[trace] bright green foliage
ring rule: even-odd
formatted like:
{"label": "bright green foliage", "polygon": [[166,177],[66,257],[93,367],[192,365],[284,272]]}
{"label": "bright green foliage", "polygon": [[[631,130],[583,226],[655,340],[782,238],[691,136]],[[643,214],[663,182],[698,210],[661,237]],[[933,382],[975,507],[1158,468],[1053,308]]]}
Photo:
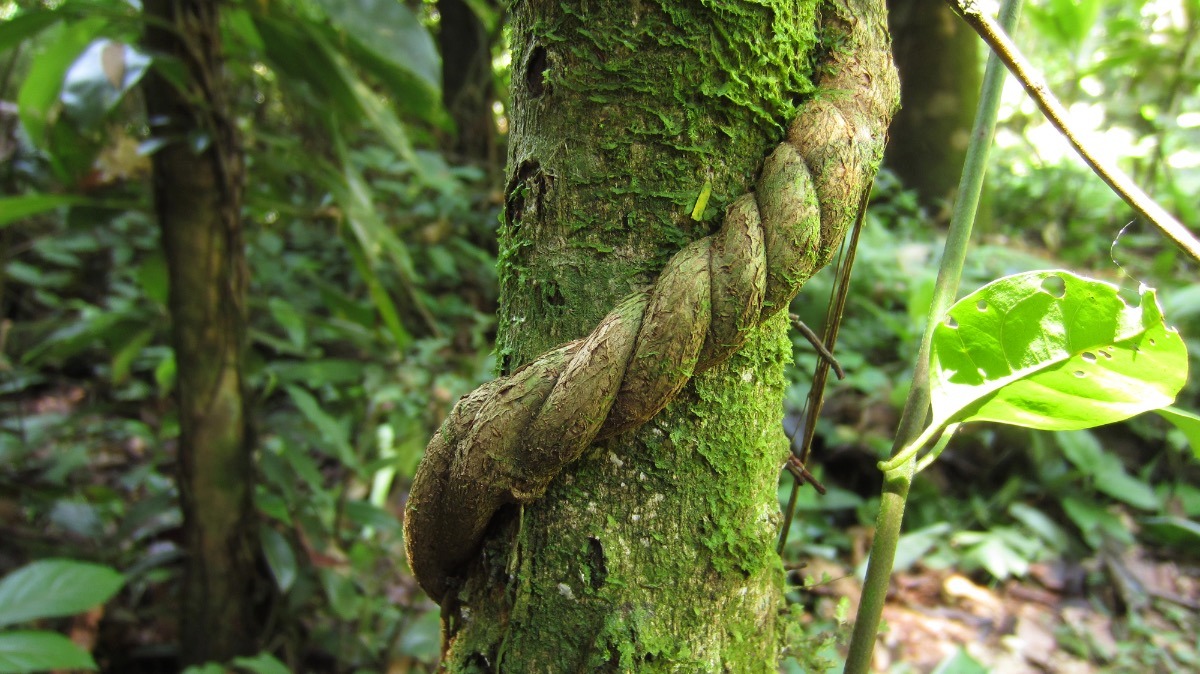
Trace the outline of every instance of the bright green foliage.
{"label": "bright green foliage", "polygon": [[19,569],[0,581],[0,627],[41,618],[73,615],[105,602],[115,594],[124,583],[124,578],[117,572],[103,566],[66,560],[41,560]]}
{"label": "bright green foliage", "polygon": [[90,655],[64,636],[57,633],[37,631],[19,631],[0,634],[0,674],[19,674],[30,672],[63,669],[96,669],[97,667]]}
{"label": "bright green foliage", "polygon": [[[124,585],[125,577],[108,567],[75,561],[46,559],[32,563],[6,576],[0,583],[0,627],[43,618],[68,616],[82,612],[107,601]],[[36,631],[17,631],[0,634],[0,674],[40,671],[54,669],[95,669],[96,665],[89,654],[65,637],[57,633]]]}
{"label": "bright green foliage", "polygon": [[1047,430],[1071,430],[1120,421],[1139,413],[1170,404],[1187,379],[1187,354],[1179,334],[1166,326],[1152,290],[1145,290],[1137,307],[1128,305],[1114,286],[1059,270],[1019,274],[998,280],[958,301],[934,333],[931,357],[931,398],[935,426],[952,421],[994,421]]}

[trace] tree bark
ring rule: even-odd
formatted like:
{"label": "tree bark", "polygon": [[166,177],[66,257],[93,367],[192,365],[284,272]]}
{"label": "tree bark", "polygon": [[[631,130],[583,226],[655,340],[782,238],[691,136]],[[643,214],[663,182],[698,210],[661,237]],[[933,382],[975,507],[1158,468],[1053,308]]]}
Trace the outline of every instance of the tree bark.
{"label": "tree bark", "polygon": [[[653,280],[667,258],[684,245],[715,230],[725,205],[751,188],[764,156],[782,136],[799,96],[811,91],[809,63],[816,41],[816,1],[784,0],[775,3],[573,2],[530,0],[512,6],[513,102],[504,229],[501,238],[501,307],[498,351],[504,374],[553,347],[586,334],[624,297]],[[782,314],[751,335],[744,349],[732,359],[695,377],[674,402],[639,431],[596,444],[535,503],[500,514],[463,587],[443,608],[447,639],[444,666],[454,672],[695,671],[774,672],[781,651],[780,602],[784,576],[773,547],[778,525],[777,476],[787,448],[780,427],[783,370],[791,351]],[[708,181],[713,193],[701,222],[689,216]]]}
{"label": "tree bark", "polygon": [[181,661],[185,665],[224,660],[256,651],[262,623],[258,612],[265,590],[256,571],[258,546],[253,505],[253,468],[242,372],[247,274],[241,231],[242,152],[223,92],[219,27],[219,3],[211,0],[148,0],[146,42],[154,53],[175,60],[186,74],[186,82],[169,81],[157,69],[145,82],[146,104],[154,135],[167,143],[153,154],[154,200],[169,272],[169,305],[177,374],[176,397],[179,420],[178,477],[186,557],[181,612]]}
{"label": "tree bark", "polygon": [[982,82],[979,41],[974,33],[943,0],[889,0],[889,22],[894,40],[894,54],[901,79],[902,107],[892,125],[886,157],[886,164],[895,171],[904,185],[916,191],[923,205],[932,209],[953,198],[959,182]]}

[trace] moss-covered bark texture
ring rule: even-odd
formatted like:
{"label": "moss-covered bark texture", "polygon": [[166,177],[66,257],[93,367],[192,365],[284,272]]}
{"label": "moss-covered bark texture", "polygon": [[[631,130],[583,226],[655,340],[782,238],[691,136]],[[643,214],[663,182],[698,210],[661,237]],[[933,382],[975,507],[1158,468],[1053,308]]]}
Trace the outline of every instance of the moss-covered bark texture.
{"label": "moss-covered bark texture", "polygon": [[[585,335],[625,296],[653,280],[667,258],[688,242],[711,232],[727,202],[750,188],[765,155],[779,140],[797,97],[811,91],[809,67],[816,26],[815,2],[523,2],[513,9],[514,102],[502,266],[501,362],[508,371],[562,342]],[[598,445],[540,501],[511,516],[449,614],[448,670],[468,672],[685,671],[772,671],[779,656],[775,625],[783,579],[773,547],[778,510],[774,487],[786,449],[779,422],[784,366],[791,352],[782,320],[754,335],[737,358],[695,379],[673,404],[640,431]],[[707,181],[713,188],[704,221],[689,217]]]}
{"label": "moss-covered bark texture", "polygon": [[[503,377],[461,400],[429,447],[410,494],[406,518],[410,562],[422,585],[443,604],[445,669],[455,672],[773,672],[782,649],[779,601],[784,577],[773,549],[778,517],[776,479],[786,451],[779,423],[784,367],[791,352],[781,311],[807,276],[826,261],[855,214],[879,160],[897,88],[887,48],[882,0],[830,1],[820,22],[816,0],[761,2],[518,2],[513,8],[514,104],[501,258],[502,305],[499,350]],[[803,100],[803,110],[764,165]],[[828,29],[818,61],[818,24]]]}

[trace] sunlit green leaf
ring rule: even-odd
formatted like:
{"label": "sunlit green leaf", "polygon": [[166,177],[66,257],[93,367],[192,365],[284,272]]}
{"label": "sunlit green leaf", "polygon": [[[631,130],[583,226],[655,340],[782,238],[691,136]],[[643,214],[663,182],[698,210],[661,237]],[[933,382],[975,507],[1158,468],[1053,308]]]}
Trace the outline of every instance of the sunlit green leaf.
{"label": "sunlit green leaf", "polygon": [[88,563],[57,559],[45,559],[32,563],[13,572],[0,580],[0,626],[48,617],[71,616],[107,602],[124,584],[124,577],[109,567]]}
{"label": "sunlit green leaf", "polygon": [[98,669],[90,654],[61,634],[41,631],[17,631],[0,634],[0,674],[21,674],[54,670]]}
{"label": "sunlit green leaf", "polygon": [[7,20],[0,23],[0,53],[4,52],[22,42],[33,38],[65,17],[63,13],[50,10],[34,9],[19,14]]}
{"label": "sunlit green leaf", "polygon": [[33,143],[44,150],[47,146],[47,127],[54,119],[54,107],[58,100],[66,73],[78,57],[108,23],[102,18],[95,17],[55,27],[55,37],[45,41],[42,47],[36,54],[17,96],[21,121]]}
{"label": "sunlit green leaf", "polygon": [[1187,378],[1187,354],[1181,337],[1165,325],[1152,289],[1143,291],[1138,306],[1128,306],[1111,284],[1086,279],[1064,271],[1041,271],[1013,275],[993,282],[957,302],[934,332],[931,356],[931,400],[936,424],[951,421],[992,421],[1048,430],[1072,430],[1115,422],[1145,411],[1169,405]]}
{"label": "sunlit green leaf", "polygon": [[1042,3],[1031,3],[1028,10],[1031,23],[1044,35],[1058,42],[1060,46],[1067,48],[1075,48],[1087,37],[1098,17],[1101,6],[1100,0],[1047,0]]}

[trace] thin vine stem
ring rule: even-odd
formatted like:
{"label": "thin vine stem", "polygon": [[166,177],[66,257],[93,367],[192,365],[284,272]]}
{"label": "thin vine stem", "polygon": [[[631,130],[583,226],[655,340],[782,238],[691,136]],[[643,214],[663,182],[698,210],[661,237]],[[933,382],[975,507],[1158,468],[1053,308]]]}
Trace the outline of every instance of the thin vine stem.
{"label": "thin vine stem", "polygon": [[1113,163],[1098,156],[1081,139],[1069,120],[1069,113],[1049,89],[1042,74],[1031,65],[1008,36],[1004,28],[980,9],[974,0],[945,0],[949,5],[975,30],[1020,83],[1049,121],[1067,140],[1075,151],[1106,184],[1140,215],[1145,218],[1195,261],[1200,262],[1200,241],[1180,222],[1136,185],[1130,177]]}
{"label": "thin vine stem", "polygon": [[[929,354],[933,331],[955,299],[978,204],[997,118],[1004,74],[1000,59],[994,53],[988,57],[979,103],[953,213],[921,344],[914,367],[913,380],[893,445],[893,455],[897,456],[921,437],[929,414]],[[869,672],[900,534],[906,502],[916,466],[915,451],[891,471],[885,473],[879,512],[862,595],[854,626],[845,669],[845,674],[865,674]],[[1002,24],[1010,31],[1016,26],[1022,0],[1004,0],[1000,13]]]}

